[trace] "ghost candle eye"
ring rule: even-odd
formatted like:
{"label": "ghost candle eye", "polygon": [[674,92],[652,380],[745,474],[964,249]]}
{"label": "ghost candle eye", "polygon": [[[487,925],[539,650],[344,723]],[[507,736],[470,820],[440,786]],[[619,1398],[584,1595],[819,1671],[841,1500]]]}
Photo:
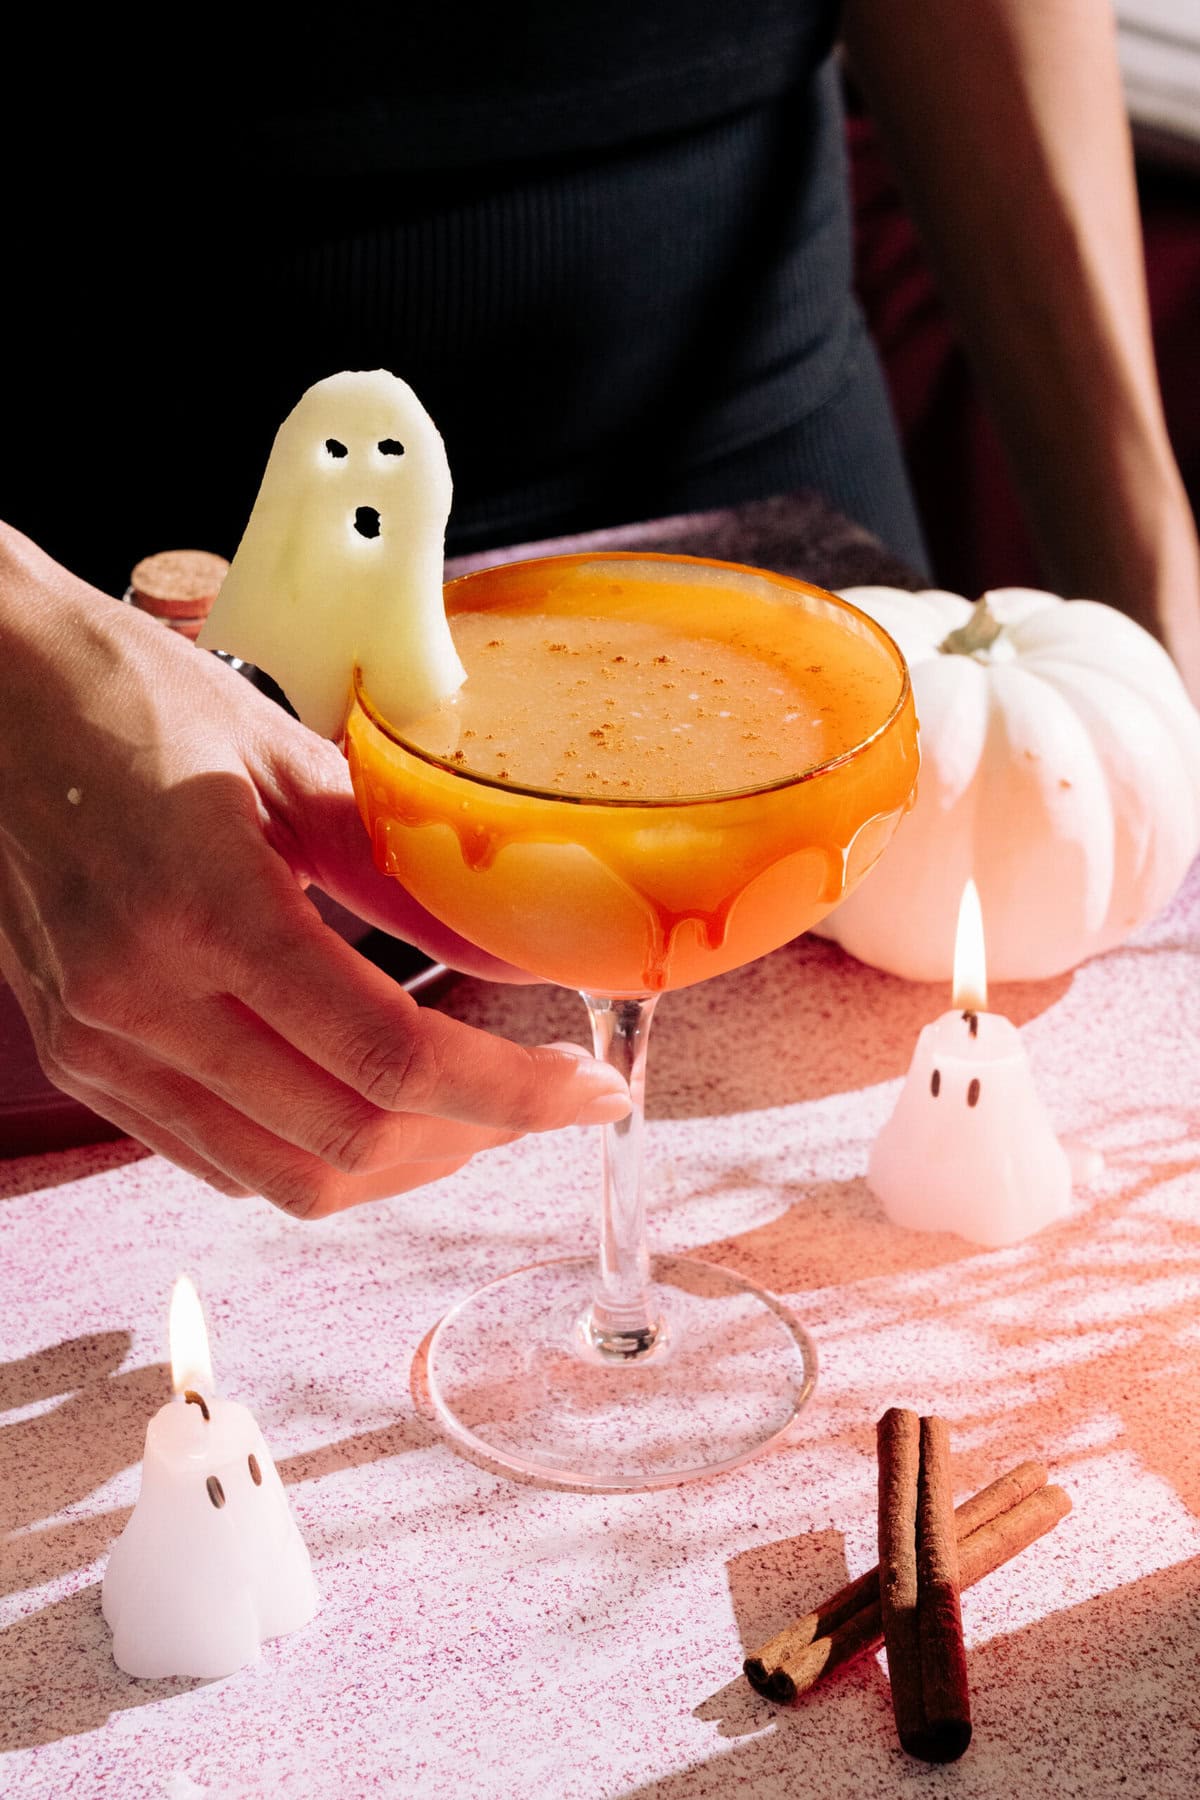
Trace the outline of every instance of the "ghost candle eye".
{"label": "ghost candle eye", "polygon": [[221,1509],[225,1504],[225,1496],[223,1487],[218,1477],[212,1475],[207,1478],[206,1485],[209,1498],[214,1508]]}
{"label": "ghost candle eye", "polygon": [[331,436],[325,440],[324,448],[331,459],[339,460],[347,457],[348,453],[346,445]]}
{"label": "ghost candle eye", "polygon": [[969,1107],[975,1107],[979,1101],[981,1090],[981,1081],[977,1078],[973,1078],[968,1086],[967,1095],[967,1103]]}
{"label": "ghost candle eye", "polygon": [[251,1452],[248,1456],[248,1467],[253,1482],[255,1486],[261,1486],[263,1479],[261,1469],[256,1456]]}
{"label": "ghost candle eye", "polygon": [[387,438],[378,442],[377,448],[381,454],[387,456],[400,457],[405,454],[404,445],[394,438]]}
{"label": "ghost candle eye", "polygon": [[930,1092],[934,1098],[938,1097],[940,1091],[941,1081],[940,1070],[935,1067],[931,1075]]}

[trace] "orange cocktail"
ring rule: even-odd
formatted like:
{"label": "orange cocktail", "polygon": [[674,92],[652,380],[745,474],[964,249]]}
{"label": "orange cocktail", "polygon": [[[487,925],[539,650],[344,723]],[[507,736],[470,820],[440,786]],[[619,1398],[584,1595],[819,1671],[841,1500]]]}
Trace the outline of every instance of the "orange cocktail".
{"label": "orange cocktail", "polygon": [[880,855],[912,793],[917,757],[915,716],[902,658],[878,627],[843,603],[799,581],[693,559],[577,555],[486,570],[446,587],[447,612],[469,680],[455,701],[402,737],[378,716],[360,682],[345,745],[377,860],[434,913],[472,941],[543,978],[605,996],[645,994],[690,984],[754,959],[808,928],[837,902]]}
{"label": "orange cocktail", "polygon": [[[576,554],[485,570],[446,587],[447,614],[468,679],[456,698],[402,734],[378,714],[359,678],[344,738],[357,796],[379,863],[457,932],[538,976],[583,990],[597,1052],[627,1078],[635,1110],[605,1128],[599,1260],[567,1258],[521,1268],[457,1305],[432,1335],[427,1367],[430,1396],[449,1433],[478,1453],[521,1473],[607,1490],[654,1487],[731,1467],[780,1436],[812,1391],[816,1360],[807,1334],[782,1304],[726,1268],[686,1258],[648,1256],[640,1171],[645,1042],[659,993],[718,974],[777,947],[821,918],[878,858],[913,794],[917,765],[916,723],[906,667],[890,638],[854,608],[803,582],[700,559]],[[736,1012],[721,1020],[736,1055]]]}

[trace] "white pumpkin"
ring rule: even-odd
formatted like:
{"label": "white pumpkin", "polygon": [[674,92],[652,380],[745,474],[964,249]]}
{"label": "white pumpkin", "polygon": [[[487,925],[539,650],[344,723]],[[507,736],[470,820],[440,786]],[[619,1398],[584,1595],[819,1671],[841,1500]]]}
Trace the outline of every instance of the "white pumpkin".
{"label": "white pumpkin", "polygon": [[1176,889],[1200,845],[1200,719],[1168,654],[1145,630],[1109,606],[1026,589],[995,590],[975,605],[954,594],[860,587],[845,595],[892,634],[910,665],[920,724],[921,764],[917,800],[877,867],[819,928],[857,958],[908,979],[950,980],[957,913],[965,881],[973,875],[981,896],[989,973],[997,980],[1048,978],[1117,943],[1160,910]]}

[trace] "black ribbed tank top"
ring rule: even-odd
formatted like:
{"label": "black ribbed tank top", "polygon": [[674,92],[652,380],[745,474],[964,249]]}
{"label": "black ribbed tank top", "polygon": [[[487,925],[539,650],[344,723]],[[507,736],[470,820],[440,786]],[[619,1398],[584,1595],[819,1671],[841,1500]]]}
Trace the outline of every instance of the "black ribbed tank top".
{"label": "black ribbed tank top", "polygon": [[[800,0],[609,0],[495,9],[448,0],[420,10],[353,0],[336,10],[303,2],[287,7],[205,8],[186,52],[122,98],[89,82],[86,46],[78,46],[78,91],[59,87],[52,121],[31,95],[24,155],[43,183],[25,193],[23,262],[37,277],[23,293],[10,385],[19,454],[5,478],[7,515],[73,568],[111,589],[141,554],[177,543],[233,552],[277,425],[308,383],[341,367],[388,367],[410,380],[445,433],[456,486],[449,545],[462,550],[816,485],[910,553],[916,542],[879,382],[853,306],[838,83],[830,55],[837,7]],[[44,151],[70,154],[71,179],[52,188]],[[138,67],[132,46],[116,45],[116,66]]]}

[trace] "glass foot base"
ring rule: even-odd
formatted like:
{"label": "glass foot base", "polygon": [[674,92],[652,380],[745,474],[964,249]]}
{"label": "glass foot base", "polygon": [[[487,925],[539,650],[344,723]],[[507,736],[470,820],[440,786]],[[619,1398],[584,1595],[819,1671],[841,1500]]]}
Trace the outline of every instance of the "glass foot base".
{"label": "glass foot base", "polygon": [[449,1437],[505,1470],[600,1492],[659,1488],[734,1468],[781,1437],[811,1395],[816,1379],[816,1351],[809,1337],[780,1301],[722,1267],[688,1258],[655,1257],[650,1265],[661,1327],[646,1355],[614,1360],[597,1350],[587,1323],[595,1263],[580,1257],[530,1265],[495,1281],[455,1307],[439,1324],[429,1345],[428,1376],[432,1402]]}

